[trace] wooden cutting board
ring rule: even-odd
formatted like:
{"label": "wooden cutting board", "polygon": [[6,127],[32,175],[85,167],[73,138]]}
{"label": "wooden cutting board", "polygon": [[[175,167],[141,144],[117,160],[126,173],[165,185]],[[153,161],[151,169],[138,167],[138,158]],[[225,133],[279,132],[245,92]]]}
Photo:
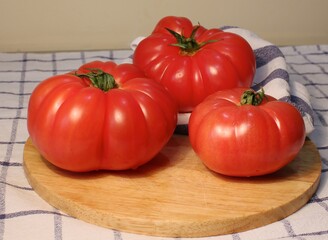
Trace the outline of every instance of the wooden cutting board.
{"label": "wooden cutting board", "polygon": [[318,187],[321,171],[321,161],[320,156],[315,146],[310,140],[306,140],[305,144],[296,159],[290,164],[276,173],[262,177],[242,178],[225,177],[210,171],[202,164],[193,151],[186,136],[174,135],[167,145],[152,161],[136,170],[114,172],[110,171],[101,171],[86,173],[73,173],[62,170],[45,161],[33,145],[30,139],[26,141],[24,152],[24,167],[26,176],[34,190],[50,204],[72,216],[90,223],[108,228],[129,232],[149,235],[171,237],[200,237],[233,233],[248,230],[271,223],[286,217],[301,208],[311,197]]}

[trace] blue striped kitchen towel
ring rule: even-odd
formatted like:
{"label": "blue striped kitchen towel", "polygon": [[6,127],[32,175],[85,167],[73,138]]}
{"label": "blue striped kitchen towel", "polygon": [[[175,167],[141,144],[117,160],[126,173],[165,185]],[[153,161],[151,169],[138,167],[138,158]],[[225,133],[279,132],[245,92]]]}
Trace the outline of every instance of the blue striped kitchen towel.
{"label": "blue striped kitchen towel", "polygon": [[[256,72],[253,83],[252,88],[257,91],[263,88],[266,94],[270,95],[279,100],[288,102],[294,105],[299,110],[303,117],[307,134],[310,134],[314,129],[314,115],[310,100],[310,96],[306,88],[299,82],[290,80],[285,59],[285,58],[279,47],[261,38],[257,35],[249,30],[238,27],[225,26],[220,28],[224,31],[237,34],[243,37],[251,46],[254,52],[256,59]],[[177,133],[188,134],[188,124],[190,113],[180,113],[178,117],[178,122]],[[138,43],[144,39],[144,37],[137,37],[131,44],[131,48],[133,51],[137,47]]]}

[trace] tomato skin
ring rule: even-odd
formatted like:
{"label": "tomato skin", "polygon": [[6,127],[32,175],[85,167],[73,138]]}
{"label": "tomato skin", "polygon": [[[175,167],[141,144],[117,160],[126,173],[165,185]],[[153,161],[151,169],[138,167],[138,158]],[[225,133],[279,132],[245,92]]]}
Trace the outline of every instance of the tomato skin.
{"label": "tomato skin", "polygon": [[88,79],[71,74],[64,74],[51,77],[41,82],[33,91],[29,101],[27,122],[29,134],[34,144],[44,158],[58,167],[71,171],[82,172],[102,169],[109,170],[120,170],[136,168],[151,160],[167,142],[173,133],[176,125],[177,117],[177,107],[175,101],[160,84],[145,77],[141,70],[132,64],[124,64],[118,65],[112,62],[105,62],[95,61],[81,66],[77,73],[87,73],[92,69],[100,69],[108,73],[112,74],[118,86],[106,92],[92,85]]}
{"label": "tomato skin", "polygon": [[225,32],[219,29],[207,29],[201,26],[199,27],[194,36],[197,43],[209,42],[198,50],[191,54],[187,54],[178,47],[171,44],[177,44],[177,39],[165,28],[168,28],[184,36],[189,37],[194,29],[196,28],[188,18],[169,16],[160,20],[155,27],[151,35],[142,40],[136,48],[134,54],[133,63],[143,70],[147,76],[163,84],[173,96],[176,100],[179,106],[179,112],[191,112],[195,106],[201,102],[209,95],[219,90],[240,87],[250,87],[252,83],[256,68],[255,57],[252,49],[246,40],[236,34]]}
{"label": "tomato skin", "polygon": [[302,147],[306,136],[304,123],[301,115],[297,109],[289,103],[278,101],[268,95],[259,106],[247,105],[240,105],[240,98],[243,92],[248,89],[242,88],[236,88],[218,92],[208,97],[200,104],[195,109],[191,114],[189,124],[189,136],[192,147],[199,157],[208,168],[223,175],[243,177],[265,175],[276,171],[291,162],[296,156]]}

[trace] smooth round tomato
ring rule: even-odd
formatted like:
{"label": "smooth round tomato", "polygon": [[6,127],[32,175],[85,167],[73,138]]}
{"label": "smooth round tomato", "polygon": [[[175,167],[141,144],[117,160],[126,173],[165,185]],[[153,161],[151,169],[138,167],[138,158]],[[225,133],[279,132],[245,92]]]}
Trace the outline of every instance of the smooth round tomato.
{"label": "smooth round tomato", "polygon": [[84,65],[75,73],[66,74],[53,76],[41,82],[33,91],[29,101],[27,122],[29,133],[33,143],[43,156],[54,165],[67,170],[81,172],[101,169],[118,170],[136,168],[152,159],[169,140],[175,129],[177,118],[177,107],[175,102],[162,85],[148,78],[133,64],[124,64],[118,65],[113,62],[104,62],[96,61]]}
{"label": "smooth round tomato", "polygon": [[[304,144],[305,136],[305,129],[303,119],[299,111],[292,105],[286,102],[278,101],[272,97],[259,94],[251,90],[243,88],[236,88],[217,92],[207,98],[200,104],[195,109],[191,114],[189,124],[189,136],[192,147],[199,157],[209,169],[222,174],[232,176],[255,176],[267,174],[274,172],[286,165],[294,159]],[[241,97],[243,100],[241,104]]]}
{"label": "smooth round tomato", "polygon": [[250,87],[252,83],[256,68],[255,57],[252,49],[248,42],[239,35],[223,31],[219,29],[207,29],[199,25],[194,26],[188,18],[169,16],[160,20],[155,27],[151,35],[142,40],[135,49],[133,63],[145,72],[146,76],[156,80],[165,86],[177,101],[179,108],[179,112],[189,112],[207,96],[219,90],[228,89],[238,87]]}

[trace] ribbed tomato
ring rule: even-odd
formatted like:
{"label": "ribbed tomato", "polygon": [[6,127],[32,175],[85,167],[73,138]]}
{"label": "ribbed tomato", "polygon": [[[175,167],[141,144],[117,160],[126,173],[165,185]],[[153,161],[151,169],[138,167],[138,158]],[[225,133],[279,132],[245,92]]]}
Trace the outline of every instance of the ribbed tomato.
{"label": "ribbed tomato", "polygon": [[239,35],[223,31],[219,29],[207,29],[199,25],[194,26],[190,20],[184,17],[167,16],[159,21],[151,34],[139,43],[134,52],[133,62],[141,69],[145,72],[146,76],[156,80],[165,86],[177,101],[179,108],[179,112],[189,112],[207,96],[219,90],[228,89],[236,87],[250,87],[252,83],[256,68],[254,52],[246,40]]}
{"label": "ribbed tomato", "polygon": [[34,144],[40,152],[48,161],[61,168],[78,172],[102,169],[117,170],[135,168],[151,160],[167,142],[175,129],[177,118],[177,107],[175,102],[162,85],[148,78],[133,64],[124,64],[118,65],[113,62],[104,62],[96,61],[84,65],[75,73],[53,76],[41,82],[34,90],[29,101],[27,122],[30,136]]}
{"label": "ribbed tomato", "polygon": [[254,176],[267,174],[278,170],[293,160],[303,146],[306,134],[303,119],[299,111],[292,105],[286,102],[277,101],[273,98],[262,93],[255,93],[253,90],[241,88],[220,91],[208,97],[200,104],[195,109],[191,114],[189,125],[189,137],[193,148],[200,158],[209,169],[222,174],[232,176]]}

